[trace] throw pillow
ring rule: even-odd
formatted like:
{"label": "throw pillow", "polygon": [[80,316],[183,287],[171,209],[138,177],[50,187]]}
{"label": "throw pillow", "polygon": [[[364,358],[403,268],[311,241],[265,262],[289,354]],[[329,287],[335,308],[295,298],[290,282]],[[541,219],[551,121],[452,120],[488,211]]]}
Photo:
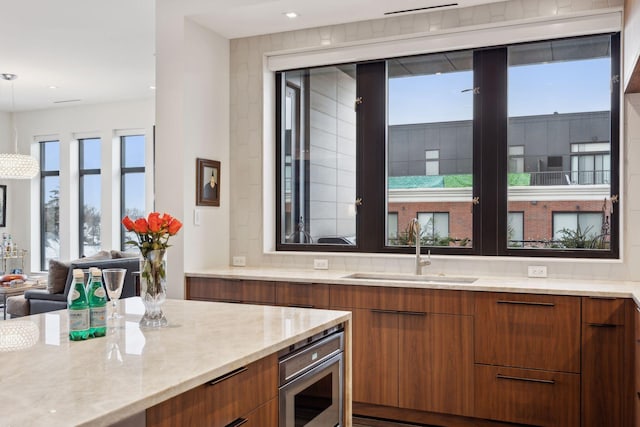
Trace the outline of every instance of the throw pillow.
{"label": "throw pillow", "polygon": [[96,254],[78,259],[77,261],[83,261],[98,260],[111,259],[112,257],[110,252],[106,250],[102,250],[96,253]]}
{"label": "throw pillow", "polygon": [[70,264],[60,261],[53,259],[49,261],[49,270],[47,282],[47,289],[49,293],[63,293],[65,288],[67,276]]}

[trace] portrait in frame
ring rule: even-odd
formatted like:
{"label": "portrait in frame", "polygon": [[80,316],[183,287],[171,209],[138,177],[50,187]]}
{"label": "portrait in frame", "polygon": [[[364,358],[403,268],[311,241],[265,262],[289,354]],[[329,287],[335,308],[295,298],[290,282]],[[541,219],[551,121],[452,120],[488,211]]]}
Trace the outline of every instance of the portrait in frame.
{"label": "portrait in frame", "polygon": [[203,206],[220,206],[220,162],[218,161],[196,158],[196,181],[197,185],[196,192],[196,205]]}

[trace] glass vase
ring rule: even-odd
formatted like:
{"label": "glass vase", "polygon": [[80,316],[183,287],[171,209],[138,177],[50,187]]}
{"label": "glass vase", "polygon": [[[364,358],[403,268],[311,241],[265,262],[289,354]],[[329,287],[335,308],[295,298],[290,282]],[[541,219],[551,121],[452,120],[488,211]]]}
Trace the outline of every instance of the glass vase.
{"label": "glass vase", "polygon": [[145,312],[140,321],[140,326],[144,328],[159,328],[167,326],[168,322],[162,310],[162,305],[166,299],[166,269],[165,250],[153,250],[147,252],[143,257],[141,262],[140,285],[141,298],[145,307]]}

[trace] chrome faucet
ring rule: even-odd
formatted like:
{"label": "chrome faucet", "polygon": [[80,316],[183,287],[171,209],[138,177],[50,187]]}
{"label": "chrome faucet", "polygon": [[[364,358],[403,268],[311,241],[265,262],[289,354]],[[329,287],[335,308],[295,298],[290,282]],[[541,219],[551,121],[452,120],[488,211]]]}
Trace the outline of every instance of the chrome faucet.
{"label": "chrome faucet", "polygon": [[421,244],[420,242],[421,226],[417,218],[412,218],[410,222],[410,226],[413,232],[415,240],[416,251],[415,268],[415,275],[422,275],[422,267],[427,266],[431,264],[430,257],[430,249],[428,252],[428,259],[422,259],[421,254]]}

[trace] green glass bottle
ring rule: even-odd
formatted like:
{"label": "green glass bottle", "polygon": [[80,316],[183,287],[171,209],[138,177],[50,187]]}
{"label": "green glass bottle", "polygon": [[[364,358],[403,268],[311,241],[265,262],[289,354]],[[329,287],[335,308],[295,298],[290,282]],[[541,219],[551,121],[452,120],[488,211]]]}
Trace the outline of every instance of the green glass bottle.
{"label": "green glass bottle", "polygon": [[103,287],[102,280],[102,273],[100,269],[96,268],[90,268],[90,277],[88,282],[87,291],[90,315],[90,335],[93,337],[102,337],[106,335],[106,321],[107,301],[105,288]]}
{"label": "green glass bottle", "polygon": [[85,340],[89,338],[90,327],[89,314],[89,306],[84,284],[84,272],[80,269],[73,269],[73,283],[68,295],[68,308],[69,330],[69,337],[71,341]]}

